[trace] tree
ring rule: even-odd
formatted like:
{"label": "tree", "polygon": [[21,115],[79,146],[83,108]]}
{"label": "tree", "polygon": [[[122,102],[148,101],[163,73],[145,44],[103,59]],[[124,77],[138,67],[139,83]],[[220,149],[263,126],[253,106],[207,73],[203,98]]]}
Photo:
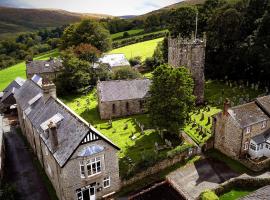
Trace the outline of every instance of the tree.
{"label": "tree", "polygon": [[62,73],[57,77],[56,82],[57,87],[58,91],[60,94],[64,94],[68,92],[70,93],[75,92],[80,89],[87,86],[92,85],[93,69],[88,61],[81,60],[75,56],[74,55],[71,49],[68,50],[62,53],[63,65],[64,67]]}
{"label": "tree", "polygon": [[82,44],[78,45],[78,46],[74,48],[74,52],[79,59],[87,61],[92,63],[97,61],[101,54],[101,52],[95,47],[89,44]]}
{"label": "tree", "polygon": [[197,12],[196,8],[192,7],[181,7],[171,12],[173,13],[170,14],[169,28],[170,32],[173,37],[177,37],[179,35],[184,38],[189,37],[191,37],[192,31],[196,30],[195,29],[196,14]]}
{"label": "tree", "polygon": [[113,79],[118,80],[128,79],[132,79],[141,78],[142,76],[139,72],[135,70],[130,67],[121,67],[119,68],[114,70],[113,75]]}
{"label": "tree", "polygon": [[148,105],[150,118],[151,123],[161,131],[166,130],[172,133],[178,134],[180,130],[183,126],[190,110],[194,106],[195,102],[195,96],[193,95],[193,91],[194,83],[191,75],[186,68],[182,67],[176,68],[166,65],[163,65],[156,68],[153,73],[152,84],[150,88],[150,96]]}
{"label": "tree", "polygon": [[84,20],[83,20],[79,23],[71,25],[65,29],[64,33],[62,37],[62,47],[65,48],[73,46],[76,46],[82,43],[85,43],[90,44],[95,47],[102,52],[104,52],[108,51],[111,47],[111,39],[109,31],[105,29],[102,25],[95,21],[91,19],[86,19]]}

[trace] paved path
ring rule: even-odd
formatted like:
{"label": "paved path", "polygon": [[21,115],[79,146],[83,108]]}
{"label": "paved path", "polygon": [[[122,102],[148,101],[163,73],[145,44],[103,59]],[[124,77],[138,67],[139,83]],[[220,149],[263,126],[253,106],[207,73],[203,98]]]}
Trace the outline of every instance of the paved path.
{"label": "paved path", "polygon": [[16,189],[20,195],[20,199],[27,200],[50,200],[49,195],[43,182],[37,170],[33,165],[31,155],[29,151],[25,145],[21,137],[19,136],[14,127],[10,128],[7,124],[7,120],[5,117],[4,122],[4,128],[6,140],[6,177],[9,183],[16,185]]}
{"label": "paved path", "polygon": [[232,171],[223,163],[209,159],[204,159],[195,163],[186,165],[186,166],[181,168],[169,174],[166,178],[171,183],[174,188],[188,199],[192,200],[198,198],[201,192],[205,191],[207,189],[213,189],[221,183],[231,178],[239,176],[238,174]]}

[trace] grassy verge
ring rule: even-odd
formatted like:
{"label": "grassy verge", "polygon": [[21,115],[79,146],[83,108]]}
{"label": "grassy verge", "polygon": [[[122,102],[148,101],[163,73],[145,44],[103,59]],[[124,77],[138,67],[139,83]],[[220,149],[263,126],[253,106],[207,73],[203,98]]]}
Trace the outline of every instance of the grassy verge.
{"label": "grassy verge", "polygon": [[39,161],[35,154],[34,154],[30,145],[26,138],[23,135],[20,128],[19,127],[16,131],[22,139],[24,142],[28,150],[31,155],[32,160],[33,164],[37,170],[37,171],[43,182],[44,183],[47,190],[49,194],[51,200],[58,200],[55,190],[51,182],[46,174]]}
{"label": "grassy verge", "polygon": [[159,38],[157,39],[151,40],[130,45],[116,49],[113,50],[109,53],[124,53],[127,58],[129,59],[133,57],[140,56],[144,61],[147,57],[151,57],[152,56],[157,45],[157,44],[163,40],[163,38]]}
{"label": "grassy verge", "polygon": [[253,174],[253,172],[246,167],[244,165],[237,161],[227,156],[219,151],[215,149],[211,150],[210,149],[207,153],[206,151],[206,155],[213,158],[223,162],[234,171],[240,174],[246,173],[249,174]]}
{"label": "grassy verge", "polygon": [[[25,62],[20,62],[22,63],[19,63],[10,67],[0,70],[0,91],[1,91],[13,80],[17,77],[26,78],[26,69]],[[43,54],[42,54],[34,58],[36,60],[45,60],[50,58],[51,57],[55,57],[59,55],[59,54],[58,50],[54,50]]]}
{"label": "grassy verge", "polygon": [[245,196],[249,194],[255,190],[256,189],[241,189],[233,188],[232,190],[224,194],[219,197],[219,200],[235,200]]}
{"label": "grassy verge", "polygon": [[126,186],[121,189],[117,194],[117,196],[121,197],[131,193],[135,193],[155,183],[163,181],[170,172],[174,171],[179,168],[185,166],[186,164],[195,162],[199,160],[200,158],[199,156],[195,156],[195,157],[189,159],[184,162],[178,163],[167,168],[157,173],[146,177],[132,184]]}

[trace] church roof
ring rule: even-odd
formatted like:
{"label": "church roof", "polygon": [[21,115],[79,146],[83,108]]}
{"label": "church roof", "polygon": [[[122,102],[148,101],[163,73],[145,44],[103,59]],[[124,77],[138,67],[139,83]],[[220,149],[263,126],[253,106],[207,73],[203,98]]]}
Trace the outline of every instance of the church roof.
{"label": "church roof", "polygon": [[134,80],[121,80],[107,81],[103,81],[99,82],[97,88],[98,90],[98,94],[101,102],[112,101],[126,100],[133,99],[141,99],[147,97],[150,88],[151,82],[149,79],[136,79]]}
{"label": "church roof", "polygon": [[261,200],[266,199],[264,200],[269,199],[270,199],[270,185],[268,185],[266,186],[261,188],[249,194],[248,195],[241,198],[238,200],[252,200],[259,199]]}

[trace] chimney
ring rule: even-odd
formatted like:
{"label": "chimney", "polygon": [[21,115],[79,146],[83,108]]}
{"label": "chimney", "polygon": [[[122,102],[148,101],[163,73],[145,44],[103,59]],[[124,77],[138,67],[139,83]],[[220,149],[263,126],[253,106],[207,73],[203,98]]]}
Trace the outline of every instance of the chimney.
{"label": "chimney", "polygon": [[45,102],[51,97],[56,98],[57,98],[56,92],[56,88],[55,84],[49,81],[43,80],[42,83],[43,94]]}
{"label": "chimney", "polygon": [[229,112],[228,114],[228,110],[231,106],[231,103],[229,99],[227,98],[226,97],[224,104],[223,111],[223,115],[224,115],[228,116]]}
{"label": "chimney", "polygon": [[48,126],[49,128],[49,140],[51,141],[51,145],[53,153],[55,152],[58,145],[57,131],[57,127],[56,124],[51,121]]}

